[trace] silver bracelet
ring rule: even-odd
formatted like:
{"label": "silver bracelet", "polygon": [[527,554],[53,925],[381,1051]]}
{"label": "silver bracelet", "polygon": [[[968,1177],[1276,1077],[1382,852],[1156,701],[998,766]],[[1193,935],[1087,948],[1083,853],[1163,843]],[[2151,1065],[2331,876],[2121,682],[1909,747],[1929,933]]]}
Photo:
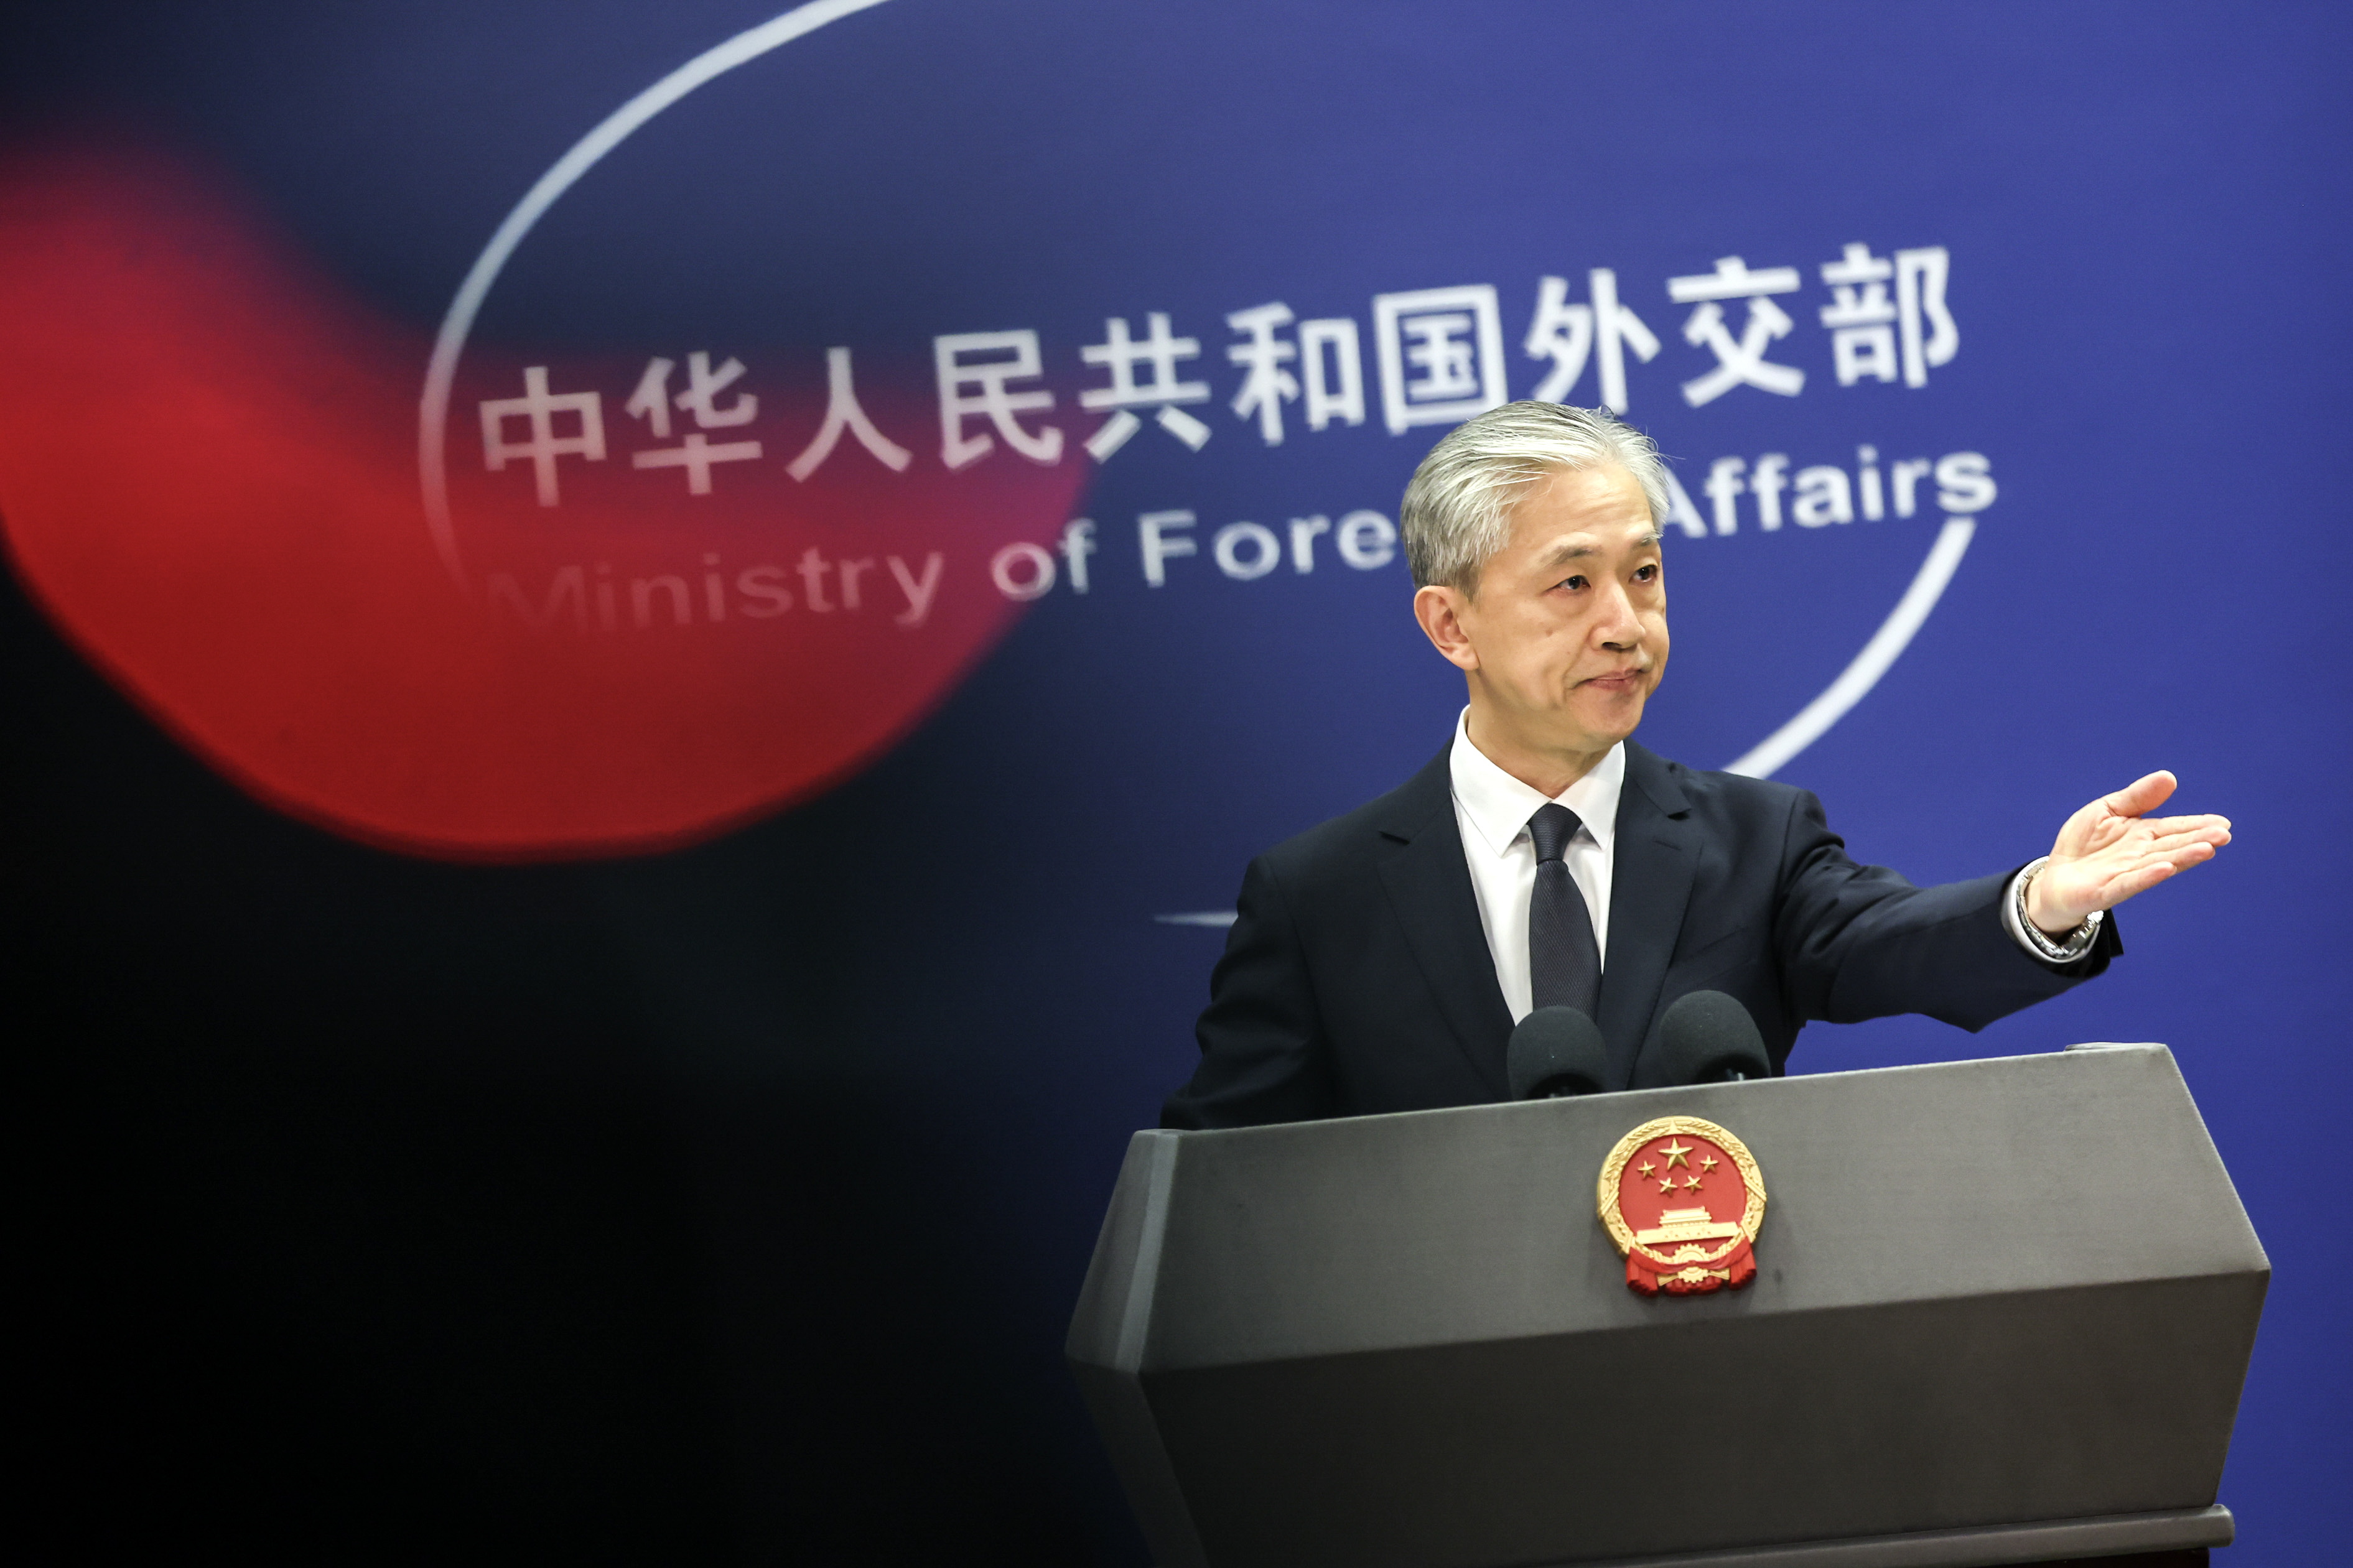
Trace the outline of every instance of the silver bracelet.
{"label": "silver bracelet", "polygon": [[2069,963],[2080,959],[2091,949],[2104,918],[2104,911],[2094,910],[2061,942],[2055,942],[2039,928],[2029,916],[2028,894],[2033,880],[2050,858],[2044,857],[2031,865],[2017,879],[2016,915],[2018,927],[2042,959],[2053,963]]}

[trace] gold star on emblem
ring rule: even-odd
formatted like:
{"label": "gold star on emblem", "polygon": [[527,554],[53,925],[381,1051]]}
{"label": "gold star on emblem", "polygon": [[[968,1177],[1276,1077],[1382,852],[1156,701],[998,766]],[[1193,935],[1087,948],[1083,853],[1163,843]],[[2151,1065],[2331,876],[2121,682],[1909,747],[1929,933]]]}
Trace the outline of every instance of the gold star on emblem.
{"label": "gold star on emblem", "polygon": [[1703,1172],[1711,1170],[1719,1163],[1713,1155],[1704,1156],[1700,1168]]}
{"label": "gold star on emblem", "polygon": [[1659,1179],[1662,1194],[1672,1191],[1675,1184],[1674,1179],[1671,1176]]}
{"label": "gold star on emblem", "polygon": [[1695,1175],[1687,1179],[1683,1184],[1687,1190],[1697,1190],[1701,1185],[1701,1179]]}
{"label": "gold star on emblem", "polygon": [[1666,1156],[1669,1169],[1680,1164],[1689,1169],[1688,1153],[1692,1152],[1689,1148],[1671,1140],[1670,1143],[1659,1151]]}
{"label": "gold star on emblem", "polygon": [[1646,1160],[1641,1163],[1638,1168],[1642,1175],[1649,1177],[1655,1173],[1655,1165],[1651,1162]]}

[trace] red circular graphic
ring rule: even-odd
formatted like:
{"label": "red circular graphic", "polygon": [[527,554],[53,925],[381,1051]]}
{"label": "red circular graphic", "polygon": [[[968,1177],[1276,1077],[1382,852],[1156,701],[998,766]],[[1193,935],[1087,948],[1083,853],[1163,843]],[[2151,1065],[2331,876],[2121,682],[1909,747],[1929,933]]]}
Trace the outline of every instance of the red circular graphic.
{"label": "red circular graphic", "polygon": [[[565,362],[470,353],[450,421],[452,492],[468,563],[462,590],[438,560],[419,510],[415,418],[425,334],[386,323],[307,269],[217,185],[151,154],[83,149],[12,158],[0,174],[0,516],[19,576],[68,637],[160,722],[252,793],[294,814],[373,843],[453,858],[522,859],[649,850],[706,836],[819,791],[876,758],[917,723],[1012,625],[1021,607],[990,583],[988,562],[1008,542],[1050,542],[1083,480],[1082,464],[1043,468],[1003,454],[951,474],[929,453],[895,473],[848,444],[803,484],[785,468],[824,419],[824,348],[769,348],[768,361],[797,354],[791,386],[762,384],[762,460],[733,463],[697,496],[687,468],[635,468],[618,442],[603,463],[559,459],[560,505],[541,506],[530,461],[488,471],[475,413],[481,399],[520,395],[533,364],[555,389],[600,386],[612,422],[644,358]],[[936,416],[916,367],[861,366],[857,392],[875,423],[915,448]]]}

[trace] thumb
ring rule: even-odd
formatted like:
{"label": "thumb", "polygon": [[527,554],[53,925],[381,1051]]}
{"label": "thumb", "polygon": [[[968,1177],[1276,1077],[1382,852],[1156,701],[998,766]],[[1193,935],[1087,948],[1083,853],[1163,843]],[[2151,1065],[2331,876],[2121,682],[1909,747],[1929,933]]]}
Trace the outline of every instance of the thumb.
{"label": "thumb", "polygon": [[2161,770],[2148,774],[2110,795],[2103,803],[2115,816],[2138,817],[2153,810],[2171,796],[2179,783],[2170,772]]}

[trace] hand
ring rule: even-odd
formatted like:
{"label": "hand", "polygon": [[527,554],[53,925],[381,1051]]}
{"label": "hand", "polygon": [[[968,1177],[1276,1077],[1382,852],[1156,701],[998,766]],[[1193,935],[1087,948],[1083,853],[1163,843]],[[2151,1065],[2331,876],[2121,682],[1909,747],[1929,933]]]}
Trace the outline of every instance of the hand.
{"label": "hand", "polygon": [[2152,818],[2144,815],[2165,802],[2178,787],[2174,775],[2161,770],[2080,809],[2063,826],[2047,862],[2028,885],[2027,913],[2035,927],[2056,938],[2073,930],[2094,911],[2109,910],[2181,870],[2211,858],[2232,837],[2228,820],[2216,815]]}

